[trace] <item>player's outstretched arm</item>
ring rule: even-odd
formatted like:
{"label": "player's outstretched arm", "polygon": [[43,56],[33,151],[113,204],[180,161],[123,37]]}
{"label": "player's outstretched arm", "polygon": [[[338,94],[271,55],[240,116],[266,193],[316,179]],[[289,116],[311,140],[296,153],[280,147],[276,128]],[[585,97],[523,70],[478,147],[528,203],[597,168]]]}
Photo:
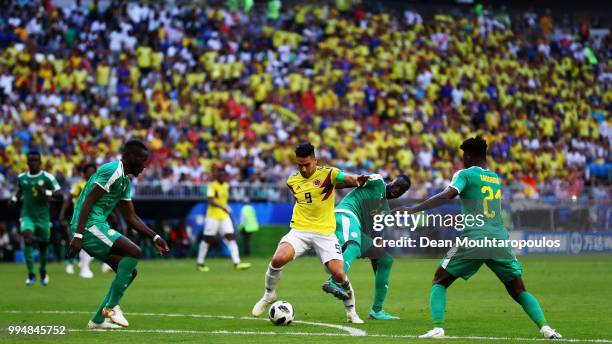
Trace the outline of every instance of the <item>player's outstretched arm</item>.
{"label": "player's outstretched arm", "polygon": [[82,237],[85,227],[88,218],[92,208],[96,201],[106,193],[104,189],[97,184],[96,183],[88,194],[80,210],[75,234],[71,241],[68,254],[68,258],[72,258],[76,256],[81,249],[82,243]]}
{"label": "player's outstretched arm", "polygon": [[11,207],[15,206],[18,201],[21,197],[22,195],[22,191],[19,183],[17,183],[16,187],[16,191],[14,195],[12,196],[11,197],[8,203],[8,206]]}
{"label": "player's outstretched arm", "polygon": [[355,187],[360,187],[364,185],[369,178],[370,177],[366,175],[362,175],[350,174],[346,173],[343,181],[337,183],[335,187],[336,189],[340,188]]}
{"label": "player's outstretched arm", "polygon": [[394,212],[401,211],[405,211],[411,214],[416,213],[437,207],[453,199],[458,195],[458,191],[454,188],[449,186],[443,191],[412,207],[401,208],[397,208],[393,210]]}
{"label": "player's outstretched arm", "polygon": [[130,200],[123,200],[117,205],[120,211],[128,224],[139,232],[151,238],[154,242],[158,251],[158,255],[162,255],[169,251],[169,248],[165,240],[158,235],[143,222],[139,216],[135,213],[132,201]]}

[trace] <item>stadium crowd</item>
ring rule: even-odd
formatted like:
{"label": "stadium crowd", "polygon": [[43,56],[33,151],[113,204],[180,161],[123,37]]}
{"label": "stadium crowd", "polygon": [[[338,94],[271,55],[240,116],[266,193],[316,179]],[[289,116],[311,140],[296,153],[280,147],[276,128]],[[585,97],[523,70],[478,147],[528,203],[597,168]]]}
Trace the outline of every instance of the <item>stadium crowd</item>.
{"label": "stadium crowd", "polygon": [[[412,197],[418,198],[447,183],[453,172],[462,167],[456,149],[465,137],[480,133],[489,141],[490,167],[502,174],[513,198],[529,198],[547,195],[565,199],[581,194],[584,186],[609,181],[610,170],[595,167],[611,165],[612,37],[592,38],[587,18],[579,27],[563,27],[547,13],[528,12],[517,14],[477,6],[459,15],[438,14],[428,19],[413,11],[400,12],[351,4],[301,5],[283,7],[279,0],[255,6],[249,1],[166,7],[163,2],[141,3],[114,2],[104,10],[95,1],[89,6],[58,7],[47,1],[12,1],[0,14],[0,198],[10,194],[16,175],[28,168],[23,154],[32,148],[42,151],[46,169],[62,182],[78,178],[77,167],[91,161],[101,164],[115,157],[122,142],[132,137],[145,140],[153,152],[149,167],[137,183],[156,183],[167,193],[179,183],[206,183],[212,164],[222,160],[233,182],[272,182],[281,185],[293,170],[292,151],[297,141],[310,140],[318,149],[318,155],[324,162],[352,171],[378,172],[387,177],[407,172],[413,180]],[[594,189],[602,196],[608,196],[606,189]]]}

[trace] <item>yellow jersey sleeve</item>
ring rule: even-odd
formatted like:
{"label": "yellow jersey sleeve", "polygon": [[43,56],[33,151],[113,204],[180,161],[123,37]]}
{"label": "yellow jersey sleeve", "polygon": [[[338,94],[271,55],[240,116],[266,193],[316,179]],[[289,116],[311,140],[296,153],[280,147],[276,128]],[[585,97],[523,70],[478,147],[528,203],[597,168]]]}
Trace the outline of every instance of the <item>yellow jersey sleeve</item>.
{"label": "yellow jersey sleeve", "polygon": [[335,185],[339,178],[338,178],[343,172],[336,168],[328,167],[317,167],[315,173],[308,178],[304,178],[298,172],[288,178],[287,183],[295,198],[295,202],[290,227],[293,229],[326,234],[331,234],[335,232],[336,225],[334,215],[335,193]]}

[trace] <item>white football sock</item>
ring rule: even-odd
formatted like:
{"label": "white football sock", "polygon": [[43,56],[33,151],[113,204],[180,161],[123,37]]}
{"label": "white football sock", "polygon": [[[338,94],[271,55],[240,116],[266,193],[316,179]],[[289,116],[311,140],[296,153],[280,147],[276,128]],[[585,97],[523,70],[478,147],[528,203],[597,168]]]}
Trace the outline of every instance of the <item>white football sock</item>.
{"label": "white football sock", "polygon": [[278,269],[275,268],[270,264],[266,273],[265,280],[265,284],[266,294],[273,293],[275,290],[282,273],[282,268],[278,268]]}
{"label": "white football sock", "polygon": [[224,243],[228,248],[230,252],[232,261],[235,265],[240,263],[239,251],[238,246],[236,242],[236,240],[229,240],[225,238],[223,240]]}
{"label": "white football sock", "polygon": [[345,306],[346,311],[351,311],[355,309],[355,293],[350,283],[347,278],[346,283],[342,285],[343,289],[348,283],[348,290],[350,290],[351,298],[347,300],[343,300],[343,302]]}
{"label": "white football sock", "polygon": [[203,240],[200,243],[198,252],[197,259],[196,261],[198,265],[203,265],[206,257],[209,246],[209,244]]}

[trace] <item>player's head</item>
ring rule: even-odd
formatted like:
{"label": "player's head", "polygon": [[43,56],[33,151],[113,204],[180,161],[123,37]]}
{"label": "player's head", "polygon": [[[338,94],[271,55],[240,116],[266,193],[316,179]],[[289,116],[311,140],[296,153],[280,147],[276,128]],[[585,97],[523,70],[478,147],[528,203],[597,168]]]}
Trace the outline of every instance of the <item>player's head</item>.
{"label": "player's head", "polygon": [[130,174],[134,176],[138,176],[142,172],[146,166],[147,161],[149,156],[148,149],[145,144],[140,141],[136,140],[131,140],[124,144],[122,151],[122,160],[125,174]]}
{"label": "player's head", "polygon": [[39,152],[35,150],[27,152],[27,162],[30,174],[37,174],[41,169],[41,156]]}
{"label": "player's head", "polygon": [[226,178],[225,169],[224,165],[221,163],[219,163],[214,165],[212,169],[212,173],[214,180],[218,181],[219,182],[224,182]]}
{"label": "player's head", "polygon": [[299,171],[303,178],[309,178],[315,172],[316,168],[317,161],[315,155],[314,146],[309,142],[305,142],[298,145],[295,150],[296,158],[296,163]]}
{"label": "player's head", "polygon": [[96,172],[97,168],[95,163],[87,163],[89,164],[85,164],[82,169],[83,176],[85,180],[89,180],[90,177]]}
{"label": "player's head", "polygon": [[486,158],[487,144],[485,140],[479,136],[475,136],[477,137],[470,138],[464,141],[460,147],[464,151],[463,158],[464,167],[468,168],[472,166],[480,165],[486,162]]}
{"label": "player's head", "polygon": [[406,191],[410,188],[411,184],[410,178],[406,175],[403,174],[396,177],[391,183],[387,184],[386,189],[386,199],[393,199],[401,197]]}

